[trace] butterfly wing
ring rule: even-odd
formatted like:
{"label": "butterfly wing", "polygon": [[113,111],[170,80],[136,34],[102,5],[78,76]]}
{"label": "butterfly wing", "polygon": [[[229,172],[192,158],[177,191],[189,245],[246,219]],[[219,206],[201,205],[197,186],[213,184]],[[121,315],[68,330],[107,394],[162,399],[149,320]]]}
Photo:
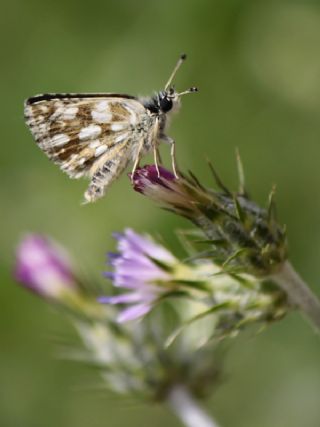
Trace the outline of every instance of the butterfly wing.
{"label": "butterfly wing", "polygon": [[[135,149],[142,137],[137,130],[140,124],[146,120],[146,111],[144,107],[136,98],[125,95],[109,94],[86,94],[82,95],[72,94],[50,94],[48,95],[41,95],[28,99],[25,105],[25,113],[26,121],[37,143],[47,156],[72,178],[78,178],[82,176],[88,176],[92,178],[91,187],[95,182],[100,182],[100,187],[108,185],[121,173],[134,154]],[[99,197],[98,193],[103,193],[100,188],[95,197],[89,197],[94,200]],[[104,180],[100,177],[104,170]]]}

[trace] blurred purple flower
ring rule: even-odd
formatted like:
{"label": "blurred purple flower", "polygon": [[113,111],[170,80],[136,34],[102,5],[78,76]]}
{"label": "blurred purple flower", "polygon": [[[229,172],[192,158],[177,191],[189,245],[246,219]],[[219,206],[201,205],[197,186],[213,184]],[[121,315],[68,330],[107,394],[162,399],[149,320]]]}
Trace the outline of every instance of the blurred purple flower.
{"label": "blurred purple flower", "polygon": [[76,287],[76,281],[68,255],[64,251],[64,250],[48,238],[42,235],[30,234],[24,238],[18,247],[17,252],[17,258],[15,272],[16,279],[27,288],[43,297],[53,299],[59,299],[62,293],[72,290]]}
{"label": "blurred purple flower", "polygon": [[119,252],[109,254],[109,263],[114,268],[114,272],[107,272],[105,275],[113,281],[114,286],[130,289],[130,292],[114,296],[99,297],[100,303],[115,304],[130,304],[130,306],[124,309],[117,318],[120,323],[135,319],[143,316],[149,312],[159,297],[172,289],[160,285],[166,282],[171,278],[170,270],[177,262],[176,258],[168,251],[163,247],[155,243],[150,238],[137,234],[132,229],[127,229],[121,234],[115,234],[115,237],[118,242],[117,248]]}

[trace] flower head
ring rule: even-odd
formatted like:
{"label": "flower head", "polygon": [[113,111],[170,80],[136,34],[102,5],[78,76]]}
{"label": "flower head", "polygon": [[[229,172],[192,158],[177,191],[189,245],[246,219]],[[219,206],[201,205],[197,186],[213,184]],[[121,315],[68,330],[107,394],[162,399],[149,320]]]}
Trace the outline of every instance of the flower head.
{"label": "flower head", "polygon": [[118,242],[118,253],[113,253],[109,254],[109,261],[114,270],[113,272],[107,272],[106,276],[112,279],[114,286],[129,289],[131,292],[109,297],[100,297],[99,301],[103,303],[116,304],[129,304],[129,307],[123,310],[118,317],[118,322],[123,322],[135,319],[144,315],[149,312],[154,304],[162,295],[170,290],[164,286],[160,285],[169,281],[171,277],[170,271],[177,262],[176,258],[162,246],[156,243],[148,237],[142,236],[130,229],[126,229],[123,234],[115,234],[115,237]]}
{"label": "flower head", "polygon": [[106,277],[110,278],[116,288],[124,288],[130,291],[112,296],[103,296],[99,298],[99,302],[114,305],[123,304],[125,307],[117,317],[118,322],[122,323],[142,317],[151,311],[157,304],[165,299],[173,300],[169,297],[188,297],[182,299],[190,302],[183,307],[189,306],[190,314],[185,316],[188,323],[193,317],[198,318],[214,312],[215,320],[210,323],[214,325],[216,335],[237,332],[240,326],[249,323],[263,322],[280,318],[286,311],[287,305],[282,292],[277,289],[265,287],[262,281],[252,276],[246,275],[230,275],[225,273],[221,267],[211,261],[203,260],[191,260],[187,262],[183,262],[174,257],[168,250],[156,243],[149,237],[139,235],[130,229],[126,229],[124,233],[115,235],[118,242],[118,253],[109,253],[109,262],[113,268],[113,272],[107,272]]}
{"label": "flower head", "polygon": [[190,174],[190,177],[180,176],[178,180],[170,172],[163,168],[159,168],[159,176],[155,165],[148,165],[142,168],[137,169],[133,178],[134,189],[161,204],[169,210],[190,220],[201,229],[206,243],[204,253],[226,269],[235,272],[243,272],[252,274],[256,276],[268,276],[279,270],[281,266],[287,257],[286,231],[276,221],[274,211],[273,192],[271,193],[269,205],[267,209],[262,208],[252,201],[242,187],[238,193],[231,193],[222,183],[213,170],[214,176],[220,191],[203,187],[194,175]]}
{"label": "flower head", "polygon": [[148,165],[137,169],[133,177],[133,186],[134,190],[145,195],[153,200],[159,202],[177,213],[187,217],[189,216],[194,208],[192,199],[186,190],[182,178],[178,179],[168,170],[161,166],[157,167],[154,165]]}
{"label": "flower head", "polygon": [[[161,166],[158,167],[159,171],[159,175],[157,169],[155,165],[148,165],[144,167],[137,169],[134,175],[133,180],[134,189],[140,193],[144,193],[145,189],[150,186],[150,184],[158,185],[168,189],[168,182],[174,181],[176,179],[173,173],[172,173]],[[131,174],[129,174],[129,175],[131,179]]]}
{"label": "flower head", "polygon": [[[50,301],[60,303],[61,312],[65,311],[79,333],[86,348],[84,352],[76,351],[75,356],[98,367],[107,387],[118,393],[132,393],[157,400],[166,399],[171,389],[178,385],[184,385],[195,395],[201,397],[207,392],[211,382],[215,384],[221,369],[216,360],[216,340],[233,335],[246,325],[276,320],[285,314],[288,307],[280,290],[266,289],[259,279],[243,276],[239,277],[223,274],[221,268],[210,261],[181,262],[166,249],[149,238],[128,229],[123,233],[114,235],[118,243],[118,252],[109,256],[113,272],[107,273],[116,287],[126,288],[129,292],[115,296],[101,298],[107,305],[98,304],[91,286],[83,292],[64,251],[45,236],[28,235],[19,246],[16,276],[24,285]],[[143,316],[150,311],[158,302],[171,295],[189,297],[172,300],[168,298],[142,322],[137,323],[123,322]],[[119,314],[118,303],[126,306]]]}
{"label": "flower head", "polygon": [[[211,379],[215,381],[220,369],[215,357],[215,347],[212,342],[204,348],[196,346],[191,338],[177,339],[176,345],[166,349],[165,342],[174,318],[177,327],[180,323],[180,310],[164,304],[143,322],[119,324],[116,320],[119,311],[117,306],[107,306],[97,303],[94,288],[83,283],[84,288],[80,287],[68,256],[63,249],[46,236],[31,234],[24,238],[17,249],[16,278],[26,287],[52,303],[59,303],[59,313],[65,312],[79,334],[84,346],[83,350],[77,348],[74,352],[68,347],[66,354],[68,358],[75,358],[92,364],[98,368],[105,385],[114,392],[123,394],[127,393],[146,399],[160,400],[166,398],[171,388],[178,384],[183,384],[197,396],[202,396],[209,390]],[[114,304],[122,302],[130,303],[131,307],[122,311],[118,319],[123,321],[142,315],[164,291],[161,287],[172,277],[169,271],[177,262],[176,258],[168,251],[149,238],[138,234],[128,229],[122,234],[115,235],[118,243],[119,254],[110,254],[110,262],[114,269],[113,276],[115,286],[130,288],[130,296],[111,297],[110,302]]]}
{"label": "flower head", "polygon": [[26,287],[43,297],[56,300],[60,299],[64,293],[72,291],[76,288],[76,281],[71,264],[68,256],[62,248],[46,237],[35,234],[30,234],[24,238],[18,247],[17,252],[17,259],[15,271],[15,276],[18,281]]}

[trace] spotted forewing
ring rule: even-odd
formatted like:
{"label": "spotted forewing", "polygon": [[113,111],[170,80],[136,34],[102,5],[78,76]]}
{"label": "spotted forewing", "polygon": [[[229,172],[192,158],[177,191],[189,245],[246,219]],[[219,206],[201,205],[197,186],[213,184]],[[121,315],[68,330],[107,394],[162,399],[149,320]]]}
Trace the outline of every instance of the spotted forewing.
{"label": "spotted forewing", "polygon": [[111,94],[64,95],[59,94],[41,95],[29,99],[25,105],[25,113],[26,121],[37,143],[50,159],[72,178],[88,176],[92,179],[85,197],[87,201],[93,201],[103,195],[107,186],[119,176],[134,157],[138,148],[141,138],[145,139],[152,126],[152,119],[144,107],[136,98],[125,95]]}

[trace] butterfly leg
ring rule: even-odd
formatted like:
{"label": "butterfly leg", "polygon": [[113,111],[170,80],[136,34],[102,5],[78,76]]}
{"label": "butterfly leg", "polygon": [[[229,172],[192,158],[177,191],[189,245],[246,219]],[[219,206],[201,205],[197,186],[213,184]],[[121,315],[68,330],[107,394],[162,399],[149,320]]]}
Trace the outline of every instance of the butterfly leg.
{"label": "butterfly leg", "polygon": [[143,149],[144,143],[144,138],[141,138],[138,148],[137,153],[132,170],[131,175],[131,182],[133,182],[135,173],[141,159],[141,154]]}
{"label": "butterfly leg", "polygon": [[158,144],[154,144],[153,150],[154,156],[155,167],[156,167],[158,178],[160,178],[159,163],[159,151],[157,145]]}
{"label": "butterfly leg", "polygon": [[173,170],[174,174],[177,179],[179,178],[179,176],[177,172],[178,167],[177,169],[176,154],[175,146],[175,142],[172,138],[170,154],[171,155],[172,165]]}
{"label": "butterfly leg", "polygon": [[177,179],[179,178],[176,157],[175,141],[173,138],[169,137],[166,135],[161,135],[160,138],[161,141],[170,145],[171,146],[170,153],[172,164],[173,173]]}
{"label": "butterfly leg", "polygon": [[153,130],[153,134],[152,138],[153,144],[153,152],[155,165],[158,177],[159,178],[160,177],[159,162],[161,163],[161,158],[159,152],[158,146],[159,142],[158,143],[159,136],[158,138],[159,126],[159,120],[160,119],[156,118],[155,123]]}

